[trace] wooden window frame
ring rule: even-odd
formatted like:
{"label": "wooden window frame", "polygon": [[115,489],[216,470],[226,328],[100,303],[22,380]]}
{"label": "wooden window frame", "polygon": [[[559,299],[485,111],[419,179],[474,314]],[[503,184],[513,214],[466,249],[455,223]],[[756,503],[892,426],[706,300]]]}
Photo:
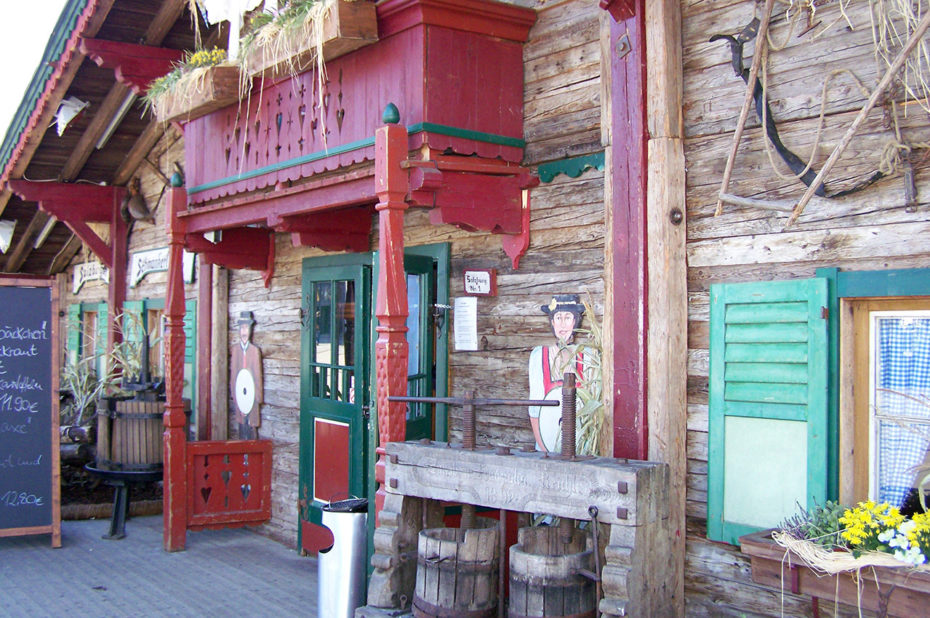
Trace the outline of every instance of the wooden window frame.
{"label": "wooden window frame", "polygon": [[[855,455],[858,440],[868,440],[868,401],[866,396],[864,419],[862,412],[856,412],[855,383],[868,383],[868,363],[856,363],[863,353],[857,346],[856,328],[861,330],[864,319],[867,333],[868,307],[893,307],[904,310],[926,300],[920,308],[930,308],[930,269],[901,269],[877,271],[842,271],[837,268],[824,268],[816,270],[816,276],[828,279],[829,311],[828,335],[830,375],[828,379],[829,451],[828,495],[845,503],[853,503],[868,493],[868,456],[856,462]],[[868,358],[868,342],[865,336],[865,354]],[[865,493],[860,492],[864,483]]]}
{"label": "wooden window frame", "polygon": [[861,387],[857,397],[856,385],[870,384],[871,366],[871,319],[873,312],[930,310],[930,296],[912,296],[906,297],[840,298],[839,389],[839,501],[850,504],[867,499],[870,493],[870,479],[872,464],[870,414],[870,397],[871,387],[863,393]]}

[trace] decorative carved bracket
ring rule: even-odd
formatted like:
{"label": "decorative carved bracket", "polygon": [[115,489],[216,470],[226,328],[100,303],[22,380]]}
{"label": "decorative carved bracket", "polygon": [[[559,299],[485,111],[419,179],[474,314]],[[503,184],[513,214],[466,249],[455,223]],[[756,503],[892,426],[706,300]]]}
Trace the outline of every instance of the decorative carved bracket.
{"label": "decorative carved bracket", "polygon": [[[19,179],[9,180],[10,190],[26,201],[37,202],[40,209],[66,224],[93,252],[108,268],[114,269],[114,245],[112,239],[109,245],[92,229],[86,224],[90,222],[113,224],[114,218],[118,219],[119,205],[125,192],[125,187],[103,186],[98,185],[49,182],[36,182]],[[119,236],[115,233],[111,236]]]}
{"label": "decorative carved bracket", "polygon": [[539,184],[539,179],[526,168],[471,159],[457,159],[453,157],[439,157],[433,161],[409,160],[403,166],[410,169],[408,201],[412,206],[431,207],[430,220],[433,224],[451,224],[469,231],[481,230],[506,235],[502,240],[505,252],[511,257],[513,267],[517,269],[519,261],[529,244],[529,198],[524,195],[526,190]]}
{"label": "decorative carved bracket", "polygon": [[82,38],[79,47],[81,52],[93,60],[98,66],[115,70],[115,76],[117,81],[129,87],[138,96],[143,95],[151,82],[171,71],[173,63],[179,62],[183,57],[183,52],[178,50],[97,39]]}
{"label": "decorative carved bracket", "polygon": [[267,288],[274,273],[274,239],[272,231],[264,228],[241,227],[222,230],[221,240],[215,244],[198,234],[185,234],[184,246],[187,250],[199,253],[206,263],[219,265],[232,269],[247,269],[263,271],[263,280]]}
{"label": "decorative carved bracket", "polygon": [[268,225],[278,232],[291,233],[293,246],[312,246],[328,251],[339,251],[366,252],[370,247],[369,235],[372,223],[372,210],[367,207],[363,207],[286,217],[276,214],[268,215]]}

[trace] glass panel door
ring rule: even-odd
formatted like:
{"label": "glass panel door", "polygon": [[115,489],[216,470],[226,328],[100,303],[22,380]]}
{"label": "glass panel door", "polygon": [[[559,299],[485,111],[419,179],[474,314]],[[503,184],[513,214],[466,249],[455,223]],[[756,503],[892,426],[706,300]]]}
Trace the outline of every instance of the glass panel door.
{"label": "glass panel door", "polygon": [[358,262],[358,256],[348,256],[346,265],[334,266],[332,258],[310,259],[304,261],[302,288],[301,396],[299,466],[300,517],[306,524],[301,526],[301,547],[310,552],[326,548],[331,541],[331,534],[321,526],[321,506],[334,501],[366,496],[368,472],[366,468],[369,426],[368,411],[368,325],[370,321],[370,266]]}

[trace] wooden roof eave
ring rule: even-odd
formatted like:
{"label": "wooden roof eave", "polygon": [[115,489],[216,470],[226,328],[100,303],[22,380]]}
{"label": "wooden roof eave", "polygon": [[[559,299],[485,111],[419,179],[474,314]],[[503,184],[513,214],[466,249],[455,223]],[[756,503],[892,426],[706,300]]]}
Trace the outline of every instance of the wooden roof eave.
{"label": "wooden roof eave", "polygon": [[[114,0],[90,1],[69,33],[56,30],[49,45],[68,36],[55,70],[47,80],[45,89],[34,105],[30,119],[19,136],[19,141],[0,177],[0,215],[13,194],[7,183],[12,178],[21,177],[31,162],[60,103],[70,88],[87,52],[98,55],[94,62],[114,68],[116,81],[57,176],[59,180],[68,181],[76,179],[92,154],[103,132],[131,92],[137,95],[143,79],[154,79],[159,70],[171,68],[169,58],[181,55],[174,50],[152,51],[168,34],[181,15],[186,5],[186,0],[164,0],[147,28],[143,40],[153,44],[149,46],[126,45],[92,38],[102,27],[114,4]],[[126,184],[164,131],[164,127],[153,121],[136,141],[132,149],[110,183],[117,186]],[[48,220],[48,215],[38,209],[3,266],[7,272],[19,270],[33,250],[33,239],[37,232]],[[80,247],[73,235],[58,253],[48,269],[48,275],[54,274],[64,268]],[[151,63],[142,63],[135,57],[142,51],[157,58],[157,68]],[[116,57],[120,51],[130,59],[127,72]],[[58,28],[70,20],[60,18]],[[92,236],[82,232],[80,237]],[[141,65],[144,75],[139,73]]]}
{"label": "wooden roof eave", "polygon": [[[26,108],[32,110],[19,133],[14,147],[12,140],[5,140],[4,149],[11,148],[0,175],[0,214],[1,216],[12,194],[6,183],[10,178],[19,177],[25,172],[53,119],[84,58],[77,49],[78,39],[82,36],[94,36],[102,26],[115,0],[90,0],[78,17],[69,33],[57,30],[68,23],[69,9],[75,11],[79,3],[73,0],[62,14],[42,61],[55,64],[53,70],[44,80],[44,86],[36,95],[35,104],[26,104]],[[53,50],[68,34],[61,56],[53,59]],[[29,89],[39,90],[42,79],[38,71]]]}

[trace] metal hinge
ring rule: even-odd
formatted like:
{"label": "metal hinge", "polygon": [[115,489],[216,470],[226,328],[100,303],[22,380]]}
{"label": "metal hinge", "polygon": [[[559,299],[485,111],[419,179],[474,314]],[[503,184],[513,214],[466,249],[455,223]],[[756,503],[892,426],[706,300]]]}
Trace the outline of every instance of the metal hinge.
{"label": "metal hinge", "polygon": [[362,413],[363,417],[365,420],[369,420],[371,415],[371,406],[369,405],[363,405],[361,408]]}
{"label": "metal hinge", "polygon": [[821,307],[821,318],[824,319],[828,319],[829,317],[829,309],[826,307]]}

